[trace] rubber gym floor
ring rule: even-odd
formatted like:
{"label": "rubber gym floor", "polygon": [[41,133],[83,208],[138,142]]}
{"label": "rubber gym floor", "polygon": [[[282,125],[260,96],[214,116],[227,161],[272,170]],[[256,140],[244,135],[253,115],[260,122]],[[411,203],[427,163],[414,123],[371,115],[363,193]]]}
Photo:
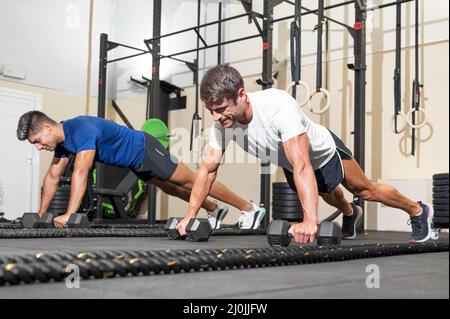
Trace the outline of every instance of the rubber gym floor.
{"label": "rubber gym floor", "polygon": [[[166,298],[195,298],[258,299],[337,298],[342,299],[389,298],[449,298],[449,252],[365,259],[328,263],[249,269],[214,271],[106,279],[81,280],[79,289],[67,289],[65,282],[25,284],[0,287],[0,299],[17,298],[85,298],[89,299],[102,298]],[[214,236],[206,243],[172,241],[166,238],[71,238],[49,239],[0,239],[0,255],[17,255],[42,252],[74,252],[108,250],[152,250],[212,248],[261,248],[268,247],[266,236]],[[343,241],[343,245],[350,245],[362,243],[407,243],[409,233],[387,232],[368,232],[351,241]],[[366,268],[370,265],[377,265],[380,271],[380,288],[367,288],[366,281],[370,274]],[[448,241],[449,237],[447,233],[441,233],[439,241]]]}

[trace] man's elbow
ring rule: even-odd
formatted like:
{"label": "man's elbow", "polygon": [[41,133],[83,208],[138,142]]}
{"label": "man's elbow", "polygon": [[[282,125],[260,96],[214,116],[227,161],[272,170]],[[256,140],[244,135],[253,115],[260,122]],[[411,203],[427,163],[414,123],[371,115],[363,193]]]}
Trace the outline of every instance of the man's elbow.
{"label": "man's elbow", "polygon": [[217,171],[216,170],[212,170],[207,173],[207,178],[208,182],[213,183],[215,180],[217,175]]}
{"label": "man's elbow", "polygon": [[311,170],[312,170],[312,168],[311,164],[306,162],[307,161],[300,161],[293,164],[293,171],[295,174],[302,175]]}

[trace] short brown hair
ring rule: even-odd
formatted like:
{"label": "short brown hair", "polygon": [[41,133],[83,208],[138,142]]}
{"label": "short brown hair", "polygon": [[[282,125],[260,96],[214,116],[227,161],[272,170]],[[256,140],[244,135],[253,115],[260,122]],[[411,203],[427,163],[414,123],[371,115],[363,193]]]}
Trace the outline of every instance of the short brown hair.
{"label": "short brown hair", "polygon": [[43,123],[48,123],[52,125],[58,124],[54,120],[50,118],[45,114],[39,111],[31,111],[22,115],[19,121],[17,129],[17,138],[22,141],[26,140],[30,134],[34,134],[40,131],[41,127]]}
{"label": "short brown hair", "polygon": [[224,65],[219,65],[207,71],[202,80],[200,90],[201,97],[202,101],[209,103],[220,102],[224,99],[231,99],[236,102],[238,96],[239,90],[244,87],[244,82],[240,73],[228,64],[222,64]]}

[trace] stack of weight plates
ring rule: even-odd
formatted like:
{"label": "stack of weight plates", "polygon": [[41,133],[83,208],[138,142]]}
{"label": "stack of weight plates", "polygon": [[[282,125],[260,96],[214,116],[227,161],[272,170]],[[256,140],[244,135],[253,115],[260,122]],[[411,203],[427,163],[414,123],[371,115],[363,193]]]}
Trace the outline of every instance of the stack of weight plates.
{"label": "stack of weight plates", "polygon": [[433,223],[435,228],[449,228],[449,175],[450,174],[446,173],[439,174],[433,175],[433,200],[434,216]]}
{"label": "stack of weight plates", "polygon": [[303,221],[303,216],[302,207],[298,197],[297,193],[291,189],[288,183],[273,183],[272,202],[273,219],[278,220],[297,221]]}
{"label": "stack of weight plates", "polygon": [[50,204],[49,209],[48,207],[47,212],[53,213],[56,214],[61,214],[66,213],[70,196],[70,186],[68,185],[66,186],[58,186],[56,192],[55,196]]}

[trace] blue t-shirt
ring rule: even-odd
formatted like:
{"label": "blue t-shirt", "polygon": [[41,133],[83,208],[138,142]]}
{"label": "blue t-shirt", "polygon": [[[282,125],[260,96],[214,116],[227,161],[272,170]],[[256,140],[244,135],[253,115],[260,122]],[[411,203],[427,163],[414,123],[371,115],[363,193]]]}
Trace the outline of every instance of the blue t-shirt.
{"label": "blue t-shirt", "polygon": [[77,154],[83,151],[92,150],[96,150],[95,160],[102,163],[115,166],[139,169],[144,157],[145,141],[144,132],[133,130],[109,120],[98,117],[88,116],[80,116],[62,122],[65,138],[64,142],[56,147],[54,156],[58,158],[67,157],[71,154]]}

